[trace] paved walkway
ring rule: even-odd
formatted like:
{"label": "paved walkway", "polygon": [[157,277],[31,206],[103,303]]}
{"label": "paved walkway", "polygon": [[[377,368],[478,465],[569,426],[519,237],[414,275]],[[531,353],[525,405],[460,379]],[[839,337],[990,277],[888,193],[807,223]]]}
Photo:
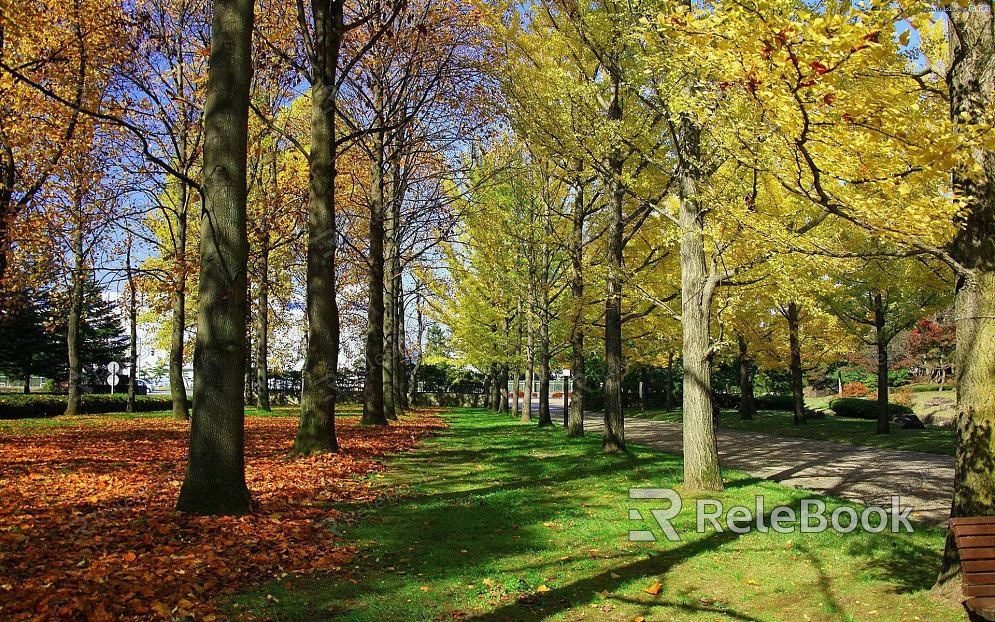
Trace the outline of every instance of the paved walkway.
{"label": "paved walkway", "polygon": [[[953,485],[954,459],[950,456],[858,446],[815,440],[783,437],[721,428],[717,434],[721,466],[743,471],[757,477],[865,504],[876,503],[890,508],[890,496],[900,495],[902,507],[913,507],[912,518],[921,522],[937,524],[948,519]],[[634,418],[625,418],[625,440],[674,453],[682,453],[682,431],[681,424]],[[603,427],[601,413],[588,413],[585,417],[585,430],[600,433]],[[562,407],[558,407],[553,420],[561,420]]]}

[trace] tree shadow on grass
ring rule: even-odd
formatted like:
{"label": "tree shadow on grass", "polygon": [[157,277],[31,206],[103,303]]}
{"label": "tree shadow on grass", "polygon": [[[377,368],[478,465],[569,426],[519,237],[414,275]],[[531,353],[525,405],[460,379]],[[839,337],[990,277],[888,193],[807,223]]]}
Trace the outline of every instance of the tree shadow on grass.
{"label": "tree shadow on grass", "polygon": [[[371,508],[368,503],[337,506],[356,515],[345,534],[360,541],[376,541],[369,558],[361,557],[347,580],[340,575],[309,576],[277,594],[279,586],[265,586],[262,594],[275,593],[283,603],[267,607],[264,615],[277,620],[348,619],[357,608],[382,607],[386,617],[404,611],[408,619],[447,619],[457,606],[471,610],[482,603],[459,604],[460,594],[434,590],[456,580],[475,582],[495,571],[508,578],[510,599],[492,603],[493,609],[473,617],[477,622],[537,622],[586,604],[637,581],[653,577],[665,584],[672,570],[688,560],[718,551],[740,537],[729,531],[687,536],[691,539],[643,559],[619,546],[608,569],[598,568],[594,573],[538,593],[536,579],[557,565],[552,549],[534,562],[496,569],[493,564],[507,558],[535,559],[548,544],[543,525],[576,516],[578,490],[587,490],[585,480],[629,473],[652,465],[652,477],[670,482],[680,478],[680,458],[668,454],[638,450],[628,456],[602,456],[588,440],[589,452],[579,453],[571,440],[552,443],[546,431],[523,435],[523,425],[495,425],[477,432],[485,436],[486,447],[432,447],[397,458],[391,484],[411,487],[399,495],[387,492],[381,505]],[[896,536],[890,546],[870,534],[854,534],[848,552],[891,578],[906,577],[896,591],[921,590],[925,569],[935,568],[935,552]],[[648,613],[716,614],[743,621],[757,620],[750,612],[664,593],[652,600],[612,594],[609,600],[647,608]],[[825,569],[819,551],[802,550],[817,576],[813,588],[818,590],[825,609],[842,618],[849,615],[833,586],[833,578]],[[762,480],[734,475],[726,487],[737,488],[760,484]],[[619,494],[623,499],[625,485],[637,485],[638,477],[620,477]],[[406,590],[405,598],[425,601],[411,605],[396,600]],[[421,594],[411,588],[420,584],[433,587]],[[605,481],[586,483],[603,487],[593,492],[603,494]],[[573,552],[584,551],[584,541],[578,541]],[[455,430],[443,434],[459,437]],[[473,466],[487,464],[478,472]]]}

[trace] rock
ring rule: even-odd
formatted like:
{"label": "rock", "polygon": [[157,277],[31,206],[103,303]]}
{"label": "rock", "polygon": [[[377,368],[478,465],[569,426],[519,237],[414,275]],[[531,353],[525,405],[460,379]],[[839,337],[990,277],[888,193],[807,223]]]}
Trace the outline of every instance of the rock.
{"label": "rock", "polygon": [[921,420],[914,414],[902,414],[894,417],[894,421],[901,429],[923,429],[926,427]]}

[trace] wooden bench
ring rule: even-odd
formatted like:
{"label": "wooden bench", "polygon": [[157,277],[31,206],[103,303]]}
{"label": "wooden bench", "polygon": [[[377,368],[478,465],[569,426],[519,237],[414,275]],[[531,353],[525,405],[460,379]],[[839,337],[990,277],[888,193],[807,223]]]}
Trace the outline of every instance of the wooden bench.
{"label": "wooden bench", "polygon": [[960,559],[962,574],[963,594],[968,598],[964,604],[974,619],[995,620],[995,517],[962,517],[949,519],[949,528],[954,536]]}

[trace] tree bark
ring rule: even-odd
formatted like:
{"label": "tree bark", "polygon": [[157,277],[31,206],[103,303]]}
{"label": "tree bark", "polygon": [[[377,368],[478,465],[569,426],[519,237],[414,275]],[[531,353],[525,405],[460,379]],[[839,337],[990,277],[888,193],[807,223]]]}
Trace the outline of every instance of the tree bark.
{"label": "tree bark", "polygon": [[874,295],[874,312],[875,342],[877,358],[877,392],[876,407],[877,413],[876,434],[890,434],[890,428],[888,406],[889,397],[888,384],[888,370],[889,366],[887,349],[889,340],[885,332],[886,324],[886,312],[881,293],[877,291]]}
{"label": "tree bark", "polygon": [[344,29],[343,4],[332,0],[312,0],[313,44],[311,123],[306,291],[306,308],[308,335],[303,376],[300,425],[293,444],[292,455],[299,455],[338,450],[335,428],[335,416],[338,387],[337,369],[340,333],[336,286],[337,247],[338,239],[335,203],[336,153],[337,67]]}
{"label": "tree bark", "polygon": [[411,406],[415,406],[415,394],[417,390],[417,379],[422,361],[423,352],[424,324],[423,316],[421,308],[420,296],[416,283],[415,296],[415,300],[417,351],[414,358],[414,362],[409,373],[409,379],[407,383],[407,404]]}
{"label": "tree bark", "polygon": [[674,410],[674,375],[673,364],[674,354],[672,351],[668,353],[667,378],[667,385],[665,395],[665,407],[667,412]]}
{"label": "tree bark", "polygon": [[25,371],[23,377],[22,393],[28,396],[31,392],[30,385],[31,376],[31,372]]}
{"label": "tree bark", "polygon": [[385,233],[383,191],[383,130],[375,133],[376,145],[373,150],[376,155],[372,164],[372,198],[369,206],[368,293],[366,356],[366,367],[362,423],[366,425],[388,425],[384,385],[384,316],[385,310],[384,295],[385,285],[384,266],[385,262],[384,247]]}
{"label": "tree bark", "polygon": [[198,310],[198,327],[194,360],[194,411],[190,437],[188,466],[177,504],[178,511],[196,514],[219,515],[245,514],[251,511],[251,501],[244,477],[244,400],[247,300],[246,161],[249,90],[252,74],[251,51],[253,0],[215,0],[204,122],[204,192]]}
{"label": "tree bark", "polygon": [[189,403],[183,374],[186,315],[187,258],[186,253],[187,245],[189,190],[185,182],[179,181],[179,207],[177,211],[176,234],[176,275],[171,296],[172,300],[171,336],[169,350],[169,377],[173,420],[190,420]]}
{"label": "tree bark", "polygon": [[526,309],[527,327],[526,354],[525,367],[525,385],[523,393],[523,405],[520,422],[526,423],[531,421],[531,405],[533,396],[535,356],[534,341],[534,331],[533,320],[531,312]]}
{"label": "tree bark", "polygon": [[126,252],[126,275],[129,295],[128,302],[129,346],[129,378],[126,411],[133,414],[136,409],[136,394],[138,353],[137,320],[138,311],[136,285],[132,265],[132,240],[128,237]]}
{"label": "tree bark", "polygon": [[793,407],[793,425],[801,425],[807,423],[804,407],[803,382],[803,376],[801,358],[800,335],[800,309],[797,303],[792,301],[788,306],[786,316],[789,328],[790,370],[792,385]]}
{"label": "tree bark", "polygon": [[679,215],[682,304],[683,407],[684,485],[687,491],[707,491],[722,490],[723,486],[721,477],[713,422],[710,367],[711,355],[710,314],[714,288],[706,268],[704,222],[704,212],[699,203],[698,190],[700,151],[700,129],[687,119],[681,121],[679,153],[679,174],[680,210]]}
{"label": "tree bark", "polygon": [[[957,385],[957,444],[951,517],[995,515],[995,408],[995,150],[976,149],[972,155],[981,167],[981,175],[973,176],[956,169],[953,176],[954,194],[966,201],[970,211],[959,224],[961,228],[949,250],[963,268],[956,285]],[[973,123],[995,107],[995,16],[989,2],[988,10],[956,11],[946,14],[950,21],[951,59],[947,75],[951,104],[951,115],[955,122],[962,122],[962,112]],[[945,583],[960,572],[959,561],[952,537],[948,534],[939,583]]]}
{"label": "tree bark", "polygon": [[[623,204],[625,192],[622,181],[624,161],[620,148],[616,148],[609,158],[609,188],[610,196],[608,210],[609,214],[605,311],[605,331],[604,335],[606,371],[604,386],[604,422],[602,448],[603,453],[627,452],[624,437],[624,419],[621,396],[622,384],[622,284],[624,237],[624,223]],[[613,94],[608,116],[611,121],[620,122],[623,116],[620,77],[615,70],[609,72],[611,78]]]}
{"label": "tree bark", "polygon": [[396,420],[399,406],[395,401],[396,395],[395,388],[396,376],[399,372],[395,371],[396,323],[396,282],[395,275],[397,270],[396,259],[397,229],[398,224],[395,218],[393,206],[394,200],[391,192],[386,191],[395,187],[392,181],[393,165],[387,163],[381,158],[383,165],[390,167],[390,174],[380,176],[380,196],[383,200],[381,205],[384,227],[384,264],[385,272],[383,278],[384,288],[382,326],[383,342],[382,370],[383,396],[383,408],[385,419]]}
{"label": "tree bark", "polygon": [[257,295],[256,342],[256,359],[255,363],[257,378],[256,405],[259,410],[267,412],[272,411],[268,387],[268,329],[269,257],[270,253],[268,235],[263,237],[259,267],[260,279]]}
{"label": "tree bark", "polygon": [[74,216],[76,220],[72,236],[72,268],[67,333],[68,369],[68,393],[66,415],[73,416],[81,414],[83,372],[80,352],[82,345],[81,333],[84,309],[84,285],[85,279],[83,221],[82,188],[74,189]]}
{"label": "tree bark", "polygon": [[752,420],[756,414],[756,405],[754,392],[753,373],[753,368],[748,349],[748,345],[742,334],[737,332],[737,337],[739,353],[740,391],[741,397],[739,408],[740,416],[741,420]]}
{"label": "tree bark", "polygon": [[539,371],[539,402],[538,425],[542,427],[553,425],[550,410],[550,344],[548,302],[544,295],[544,305],[540,315]]}
{"label": "tree bark", "polygon": [[570,362],[571,379],[573,383],[573,390],[567,415],[567,435],[571,437],[584,436],[584,413],[586,387],[585,332],[584,311],[585,307],[584,252],[584,231],[586,215],[585,188],[581,178],[582,164],[577,165],[577,175],[574,180],[575,193],[572,217],[572,229],[570,241],[571,276],[571,294],[574,313],[572,319],[570,338],[571,357]]}

